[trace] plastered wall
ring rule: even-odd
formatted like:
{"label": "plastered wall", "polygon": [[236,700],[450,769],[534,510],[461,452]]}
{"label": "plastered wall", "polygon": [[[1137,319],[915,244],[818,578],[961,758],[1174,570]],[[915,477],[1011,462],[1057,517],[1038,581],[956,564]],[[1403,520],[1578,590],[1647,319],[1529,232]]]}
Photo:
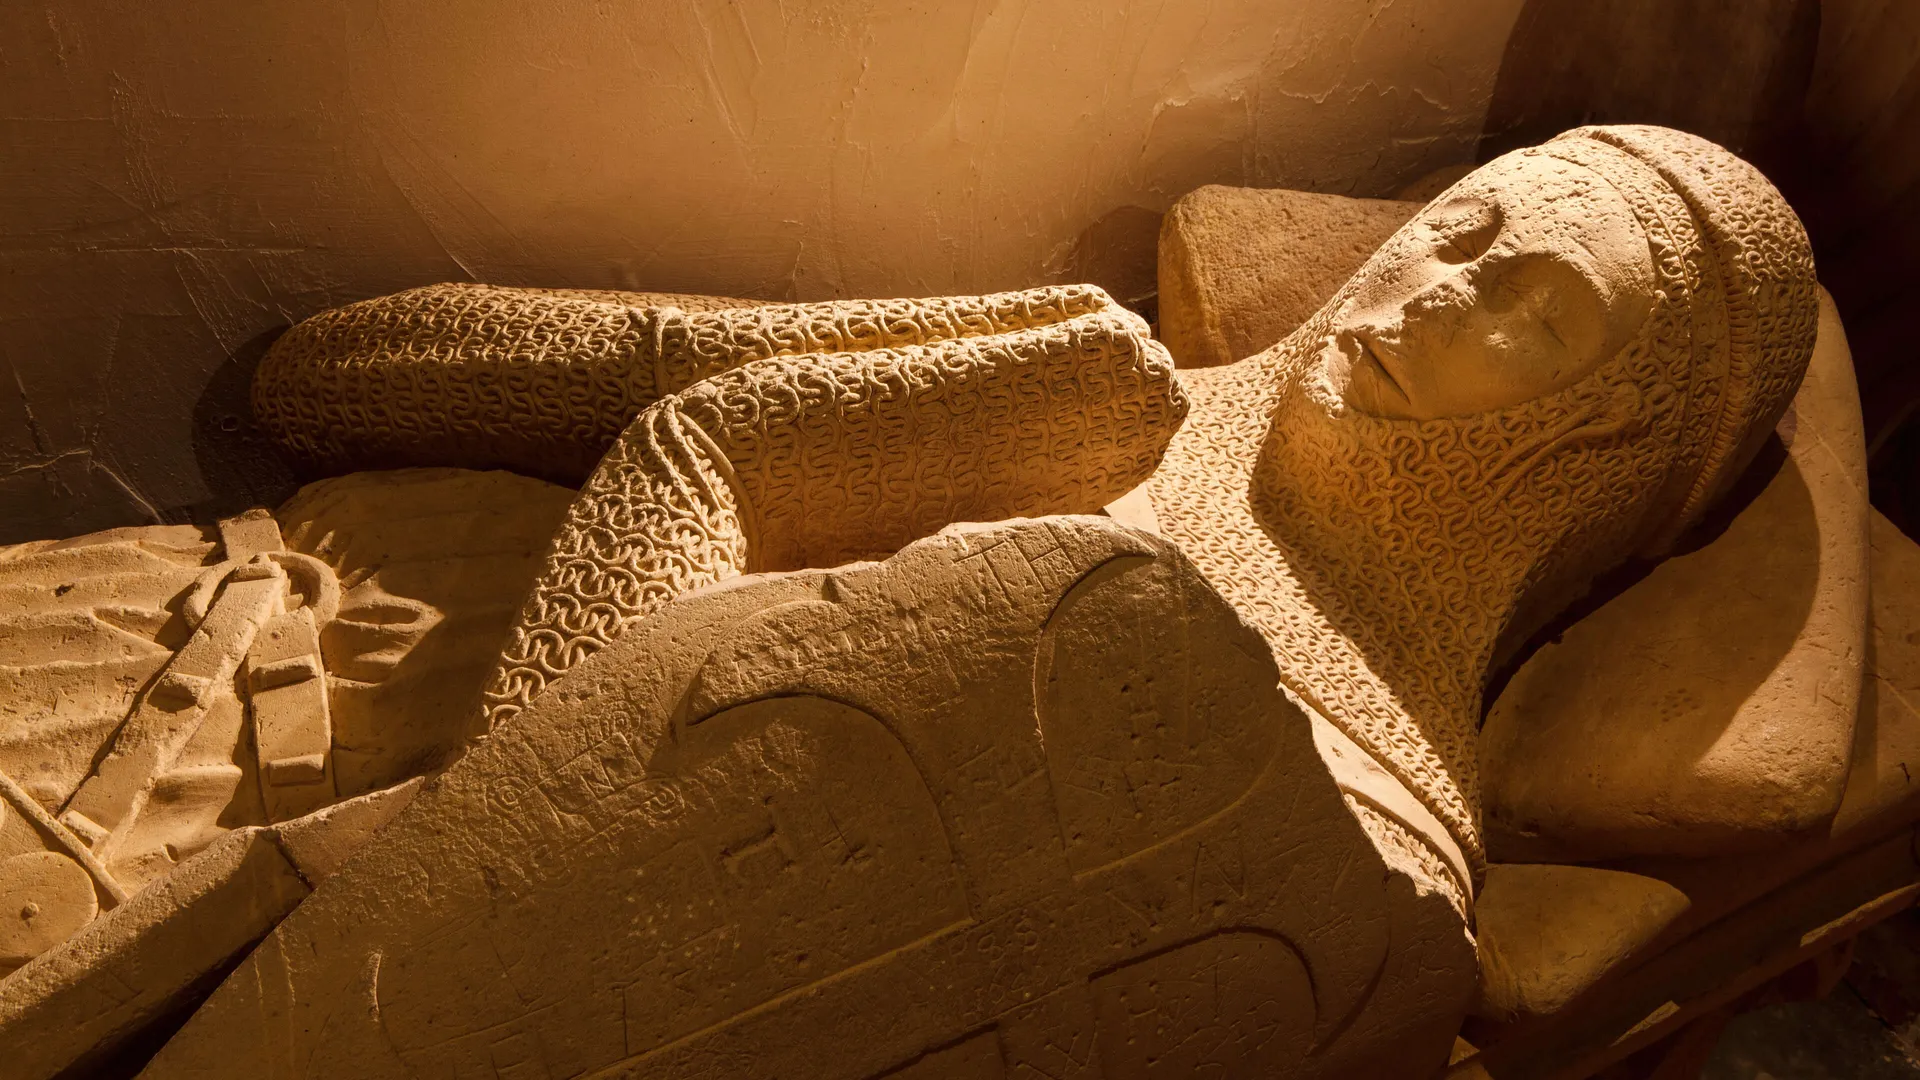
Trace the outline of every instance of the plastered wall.
{"label": "plastered wall", "polygon": [[0,543],[218,511],[283,497],[292,480],[247,423],[244,392],[251,365],[279,329],[323,307],[434,280],[652,288],[794,298],[980,291],[1082,277],[1126,291],[1149,279],[1156,216],[1179,194],[1210,181],[1381,195],[1435,167],[1471,158],[1519,0],[1027,0],[910,3],[875,0],[441,0],[177,0],[64,0],[0,4]]}

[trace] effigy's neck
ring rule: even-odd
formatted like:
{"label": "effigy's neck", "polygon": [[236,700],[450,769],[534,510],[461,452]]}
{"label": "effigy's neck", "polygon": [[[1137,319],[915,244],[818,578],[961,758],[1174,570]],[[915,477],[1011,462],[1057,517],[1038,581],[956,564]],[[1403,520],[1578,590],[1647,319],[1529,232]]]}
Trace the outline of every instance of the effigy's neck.
{"label": "effigy's neck", "polygon": [[1361,415],[1313,391],[1301,356],[1273,372],[1280,382],[1248,490],[1254,513],[1334,629],[1367,657],[1369,669],[1395,689],[1397,697],[1438,721],[1476,726],[1482,688],[1501,636],[1564,532],[1552,521],[1551,507],[1538,500],[1515,498],[1513,460],[1532,457],[1529,433],[1551,426],[1550,419],[1528,417],[1518,424],[1507,414],[1424,421],[1390,420]]}
{"label": "effigy's neck", "polygon": [[1514,497],[1515,479],[1537,466],[1533,433],[1553,430],[1553,417],[1494,415],[1437,421],[1384,420],[1354,413],[1305,386],[1308,356],[1274,357],[1275,391],[1246,492],[1252,515],[1287,570],[1296,609],[1276,629],[1286,640],[1286,676],[1327,718],[1388,767],[1441,818],[1459,845],[1478,861],[1477,731],[1483,688],[1504,631],[1568,530],[1556,526],[1550,500]]}
{"label": "effigy's neck", "polygon": [[[1448,665],[1429,662],[1447,643],[1433,640],[1429,619],[1414,620],[1404,613],[1423,608],[1406,595],[1405,583],[1419,581],[1370,546],[1335,543],[1340,523],[1358,520],[1334,495],[1351,496],[1346,460],[1336,454],[1298,474],[1323,480],[1314,494],[1266,476],[1282,464],[1265,447],[1278,412],[1292,347],[1306,332],[1260,355],[1228,366],[1180,373],[1193,405],[1186,423],[1171,445],[1149,490],[1160,532],[1177,541],[1210,582],[1268,641],[1282,682],[1302,702],[1350,740],[1431,814],[1417,822],[1401,817],[1415,832],[1444,833],[1459,850],[1449,862],[1479,864],[1474,736],[1478,681],[1486,666],[1481,634],[1477,620],[1453,620],[1439,629],[1452,634],[1473,662]],[[1449,593],[1429,596],[1425,607],[1490,607]],[[1330,562],[1318,555],[1331,546],[1350,557]],[[1291,516],[1275,513],[1280,498],[1295,512]],[[1364,588],[1348,584],[1356,571]]]}

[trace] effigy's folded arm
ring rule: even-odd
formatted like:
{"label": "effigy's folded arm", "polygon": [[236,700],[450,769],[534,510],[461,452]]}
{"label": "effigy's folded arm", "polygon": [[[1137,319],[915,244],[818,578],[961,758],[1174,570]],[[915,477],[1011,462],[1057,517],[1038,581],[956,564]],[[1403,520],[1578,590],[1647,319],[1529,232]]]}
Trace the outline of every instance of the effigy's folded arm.
{"label": "effigy's folded arm", "polygon": [[614,443],[569,511],[487,688],[488,730],[511,716],[552,680],[678,595],[741,573],[829,566],[892,552],[953,522],[1095,511],[1147,479],[1184,416],[1186,404],[1167,356],[1138,317],[1110,307],[1011,333],[969,335],[854,353],[765,358],[722,371],[648,408]]}

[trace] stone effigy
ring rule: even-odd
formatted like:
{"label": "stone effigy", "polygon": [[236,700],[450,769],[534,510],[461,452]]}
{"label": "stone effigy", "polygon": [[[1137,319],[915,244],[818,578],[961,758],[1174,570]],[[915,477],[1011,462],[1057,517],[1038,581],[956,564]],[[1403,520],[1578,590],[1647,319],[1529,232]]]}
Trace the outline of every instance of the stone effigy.
{"label": "stone effigy", "polygon": [[1100,1064],[1108,1073],[1377,1075],[1401,1055],[1443,1057],[1472,984],[1472,953],[1452,905],[1387,867],[1316,760],[1312,724],[1279,693],[1269,651],[1168,543],[1097,518],[1068,516],[948,529],[878,564],[753,576],[683,597],[576,667],[476,749],[278,929],[153,1064],[152,1075],[204,1075],[237,1061],[308,1060],[315,1075],[399,1076],[521,1069],[549,1075],[995,1075]]}
{"label": "stone effigy", "polygon": [[[260,366],[255,414],[314,468],[504,467],[584,485],[497,534],[553,536],[502,573],[426,573],[416,589],[361,594],[344,533],[372,534],[385,582],[422,474],[358,474],[311,488],[280,514],[290,558],[245,559],[247,518],[175,576],[224,566],[190,612],[257,592],[264,637],[198,677],[223,686],[243,664],[260,806],[172,833],[244,863],[227,829],[286,821],[435,772],[356,858],[321,860],[328,880],[253,951],[152,1064],[150,1076],[269,1075],[268,1061],[305,1061],[306,1075],[1020,1075],[1380,1075],[1438,1068],[1480,984],[1470,926],[1488,862],[1477,730],[1488,677],[1612,566],[1666,555],[1739,478],[1792,399],[1814,347],[1818,288],[1800,224],[1760,174],[1716,146],[1663,128],[1584,128],[1477,169],[1412,217],[1305,323],[1267,351],[1225,366],[1178,372],[1143,322],[1090,286],[935,300],[758,305],[708,298],[437,286],[331,311],[289,331]],[[1550,927],[1483,951],[1507,1012],[1561,1008],[1583,981],[1541,982],[1530,957],[1580,951]],[[463,601],[483,606],[504,648],[447,655],[429,693],[365,677],[429,653],[436,621]],[[54,945],[0,988],[0,1016],[44,1017],[51,970],[87,976]],[[169,840],[102,862],[111,881],[162,882],[189,848]],[[120,799],[75,803],[73,865],[107,851]],[[1607,959],[1644,948],[1679,909],[1654,890],[1649,919],[1608,924]],[[99,718],[56,761],[71,775],[98,752]],[[1526,875],[1507,875],[1496,908],[1528,912]],[[201,722],[212,755],[245,740]],[[456,486],[479,474],[433,473],[458,515]]]}
{"label": "stone effigy", "polygon": [[1275,646],[1283,679],[1407,786],[1437,819],[1474,873],[1482,862],[1475,736],[1488,670],[1606,569],[1632,555],[1660,556],[1738,476],[1788,403],[1812,352],[1818,304],[1811,257],[1793,212],[1755,170],[1708,143],[1658,128],[1579,129],[1542,146],[1498,159],[1451,187],[1396,234],[1319,314],[1272,351],[1184,378],[1194,411],[1150,488],[1158,523]]}

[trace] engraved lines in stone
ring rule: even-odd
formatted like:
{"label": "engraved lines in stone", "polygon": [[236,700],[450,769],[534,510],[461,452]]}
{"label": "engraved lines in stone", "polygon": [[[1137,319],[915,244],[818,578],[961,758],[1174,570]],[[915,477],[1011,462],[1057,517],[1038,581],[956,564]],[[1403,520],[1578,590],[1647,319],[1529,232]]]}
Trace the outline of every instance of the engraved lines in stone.
{"label": "engraved lines in stone", "polygon": [[1107,1069],[1119,1075],[1176,1078],[1219,1072],[1223,1075],[1270,1075],[1274,1069],[1285,1070],[1313,1050],[1311,1034],[1323,1025],[1307,957],[1287,935],[1256,927],[1228,927],[1137,957],[1097,974],[1091,982],[1098,1016],[1096,1041]]}
{"label": "engraved lines in stone", "polygon": [[[535,1043],[556,1025],[618,1022],[629,1053],[680,1044],[762,1010],[767,1000],[803,990],[821,976],[964,920],[966,912],[933,799],[897,741],[874,717],[839,703],[809,697],[751,701],[698,725],[676,760],[650,776],[644,751],[619,733],[595,743],[502,803],[517,822],[542,800],[572,824],[564,844],[535,847],[536,860],[512,871],[545,893],[528,902],[524,883],[507,890],[524,898],[487,916],[459,916],[389,966],[396,1000],[422,1000],[405,985],[409,975],[464,970],[465,1001],[385,1016],[395,1047],[419,1062],[462,1063],[483,1057],[482,1042],[522,1032]],[[629,921],[612,952],[596,952],[530,983],[516,982],[515,965],[498,959],[498,941],[519,939],[500,913],[557,925]],[[610,893],[569,888],[581,873],[617,875]],[[617,1003],[613,1015],[577,990],[581,984],[612,989]],[[898,901],[902,909],[881,919],[862,902],[872,894]],[[663,789],[676,792],[666,815],[647,813]],[[594,1063],[570,1046],[575,1070]]]}
{"label": "engraved lines in stone", "polygon": [[[458,1076],[482,1073],[499,1077],[548,1077],[552,1047],[542,1045],[542,1023],[563,1015],[563,1002],[544,999],[527,977],[531,967],[522,942],[489,926],[489,917],[473,912],[435,928],[404,948],[371,953],[367,967],[375,1020],[390,1052],[415,1071],[430,1063]],[[465,1012],[458,1026],[436,1025],[435,1004],[424,1004],[414,987],[437,970],[461,970],[466,976]],[[491,869],[483,867],[490,887],[494,886]]]}
{"label": "engraved lines in stone", "polygon": [[[1226,808],[1164,836],[1144,835],[1115,862],[1055,883],[1044,896],[1004,898],[989,908],[811,979],[789,982],[755,1004],[716,1015],[711,1021],[673,1035],[659,993],[624,984],[627,1059],[592,1076],[682,1075],[722,1061],[747,1062],[780,1073],[785,1055],[778,1031],[832,1031],[862,1013],[857,1003],[883,997],[907,1016],[943,1017],[937,1031],[911,1024],[878,1040],[872,1053],[909,1054],[912,1042],[954,1045],[983,1030],[1002,1032],[1003,1062],[1093,1065],[1092,1040],[1102,1023],[1124,1028],[1122,1013],[1095,1022],[1091,1012],[1064,1031],[1059,1018],[1035,1015],[1036,1001],[1119,978],[1143,961],[1174,967],[1191,986],[1169,1008],[1210,1000],[1204,972],[1224,961],[1218,947],[1261,938],[1298,957],[1292,937],[1272,928],[1235,923],[1265,905],[1268,884],[1251,880],[1240,827],[1210,828],[1225,813],[1289,816],[1284,804],[1254,806],[1250,790],[1229,792]],[[732,791],[746,809],[703,846],[701,878],[767,881],[815,851],[844,863],[861,859],[870,846],[848,836],[838,815],[816,816],[812,826],[797,826],[786,801],[817,783],[798,773],[778,792],[745,789],[727,772],[683,779],[711,792]],[[1033,523],[1018,533],[956,544],[953,559],[977,569],[954,583],[980,596],[1044,610],[1051,625],[1062,604],[1047,601],[1155,563],[1123,552],[1093,562],[1109,572],[1074,574],[1089,560],[1047,523]],[[931,777],[913,739],[887,734],[923,793],[969,792],[962,800],[933,802],[939,832],[984,831],[974,816],[1006,812],[993,788],[1025,781],[974,756],[939,767],[950,779]],[[749,633],[774,688],[807,695],[790,680],[817,667],[805,658],[842,654],[842,622],[818,610],[822,602],[802,599],[771,610],[789,614],[757,623],[786,629],[773,637]],[[811,696],[754,699],[734,706],[722,695],[723,714],[692,724],[680,752],[713,761],[694,742],[753,743],[792,709],[829,708],[835,716],[859,716],[876,736],[896,723]],[[1305,1028],[1313,1031],[1321,1007],[1305,967],[1294,990],[1259,988],[1234,1015],[1222,1015],[1219,1047],[1236,1055],[1263,1050],[1278,1029],[1268,1007],[1277,994],[1306,1005]],[[534,788],[575,812],[619,822],[659,778],[635,773],[590,784],[537,782]],[[601,777],[609,759],[645,756],[616,733],[550,773]],[[709,924],[665,951],[686,954],[676,977],[709,986],[733,983],[695,970],[693,955],[725,928]],[[949,617],[970,621],[992,615],[975,604],[940,608]],[[729,669],[757,666],[725,651],[726,637],[710,656]],[[1065,943],[1101,942],[1094,967]],[[767,760],[764,749],[724,752],[744,761]],[[790,758],[805,772],[832,757]],[[898,849],[881,845],[864,858],[898,857]],[[524,794],[507,808],[515,818],[526,815]],[[1032,626],[1029,649],[1038,667],[1038,625]],[[925,727],[934,717],[904,717],[908,727]],[[996,552],[1018,559],[991,571]],[[684,841],[660,853],[691,856]],[[675,803],[702,802],[714,796],[691,794]],[[1167,880],[1144,890],[1135,877]],[[862,790],[884,788],[877,773]],[[955,858],[951,839],[939,849]]]}
{"label": "engraved lines in stone", "polygon": [[[947,642],[928,627],[935,618],[917,607],[908,607],[887,620],[856,620],[841,603],[824,599],[794,600],[762,609],[731,627],[727,640],[715,646],[693,676],[675,721],[684,730],[726,709],[774,694],[814,693],[865,708],[858,694],[849,693],[847,674],[882,669],[899,674],[886,688],[893,700],[951,702],[960,683]],[[832,578],[825,576],[823,592],[832,595]]]}
{"label": "engraved lines in stone", "polygon": [[[667,850],[688,867],[684,888],[652,889],[646,895],[685,899],[710,917],[648,947],[652,960],[622,959],[638,978],[625,985],[625,1040],[628,1054],[664,1052],[760,1014],[830,978],[853,978],[874,959],[966,922],[967,908],[937,800],[904,744],[873,714],[818,697],[802,695],[751,701],[697,724],[684,740],[684,757],[699,764],[681,778],[701,821],[723,810],[725,827],[687,837]],[[875,920],[863,915],[865,887],[903,905],[897,914]],[[684,979],[706,988],[699,1000],[659,993]],[[736,953],[757,934],[764,929],[765,961]],[[705,894],[719,897],[718,907],[697,902]],[[619,810],[602,805],[599,812],[619,817]]]}
{"label": "engraved lines in stone", "polygon": [[[650,1048],[629,1047],[630,1058],[591,1075],[611,1077],[689,1074],[711,1060],[753,1061],[776,1075],[798,1066],[778,1032],[801,1030],[835,1032],[873,1039],[877,1051],[898,1043],[950,1040],[955,1031],[1018,1029],[1021,1012],[1033,999],[1122,978],[1144,959],[1201,972],[1218,958],[1206,954],[1209,940],[1263,939],[1301,960],[1295,995],[1304,1013],[1299,1024],[1226,1024],[1232,1036],[1257,1048],[1274,1029],[1309,1033],[1327,1026],[1310,970],[1298,945],[1284,932],[1261,926],[1219,925],[1214,905],[1160,904],[1116,896],[1121,866],[1157,860],[1213,870],[1211,855],[1184,852],[1185,842],[1198,840],[1190,831],[1163,841],[1056,892],[925,935],[812,982],[791,987],[744,1011]],[[859,1019],[876,999],[888,1001],[902,1016],[943,1017],[934,1027],[912,1026],[875,1033]],[[1091,972],[1066,942],[1101,942],[1098,951],[1115,959]],[[1078,1031],[1051,1031],[1055,1040],[1079,1044],[1097,1025]],[[1099,1024],[1125,1031],[1129,1019],[1116,1012]],[[1117,1038],[1107,1052],[1123,1063],[1131,1055]],[[1362,992],[1350,1012],[1364,1008],[1367,993]]]}
{"label": "engraved lines in stone", "polygon": [[[1305,954],[1289,934],[1264,926],[1219,925],[1213,906],[1154,905],[1116,895],[1118,864],[1056,892],[934,932],[803,985],[793,986],[751,1008],[651,1048],[629,1046],[630,1058],[592,1075],[598,1077],[684,1075],[695,1062],[723,1059],[754,1060],[770,1072],[799,1065],[777,1033],[797,1030],[839,1032],[850,1038],[879,1036],[859,1019],[874,1000],[886,1000],[900,1015],[943,1019],[886,1032],[873,1049],[912,1053],[912,1044],[951,1039],[956,1032],[1019,1027],[1020,1013],[1033,1000],[1126,976],[1135,965],[1155,959],[1202,971],[1216,958],[1205,955],[1208,940],[1258,938],[1275,944],[1299,961],[1297,994],[1304,1014],[1297,1025],[1259,1024],[1258,1030],[1327,1031],[1328,1040],[1337,1035],[1338,1021],[1363,1010],[1374,986],[1363,986],[1343,1016],[1326,1015]],[[1137,866],[1161,852],[1181,865],[1208,866],[1204,854],[1168,851],[1193,837],[1183,833],[1122,861]],[[1096,951],[1112,961],[1089,972],[1084,958],[1065,943],[1099,941]],[[1052,1032],[1056,1040],[1078,1045],[1091,1030]],[[1129,1021],[1117,1012],[1099,1024],[1124,1031]],[[1117,1038],[1108,1052],[1122,1063],[1129,1056]]]}

